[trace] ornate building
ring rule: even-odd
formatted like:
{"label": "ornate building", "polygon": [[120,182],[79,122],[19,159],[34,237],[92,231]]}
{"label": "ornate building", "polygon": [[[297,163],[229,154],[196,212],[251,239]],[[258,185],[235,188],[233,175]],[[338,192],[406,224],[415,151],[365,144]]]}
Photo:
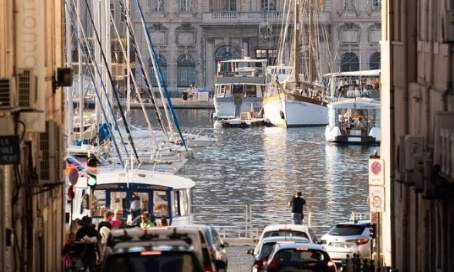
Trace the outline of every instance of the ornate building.
{"label": "ornate building", "polygon": [[[267,58],[271,64],[275,59],[283,21],[286,17],[285,6],[287,1],[271,0],[216,0],[212,1],[190,0],[148,0],[140,1],[143,14],[167,85],[171,92],[180,92],[193,84],[208,91],[213,90],[213,75],[216,71],[218,61],[227,59],[244,57],[259,58]],[[380,68],[380,50],[379,43],[381,27],[380,20],[381,1],[377,0],[366,1],[354,0],[301,0],[302,12],[306,29],[308,24],[309,4],[313,4],[314,20],[318,33],[314,32],[323,47],[313,55],[318,57],[315,78],[319,79],[323,74],[332,72],[375,69]],[[139,11],[135,1],[131,1],[131,16],[140,47],[146,52],[147,45]],[[308,46],[303,44],[300,55],[300,62],[307,62]],[[121,8],[114,8],[117,24],[121,26]],[[138,82],[145,84],[137,72]],[[145,53],[144,59],[148,61],[150,54]]]}

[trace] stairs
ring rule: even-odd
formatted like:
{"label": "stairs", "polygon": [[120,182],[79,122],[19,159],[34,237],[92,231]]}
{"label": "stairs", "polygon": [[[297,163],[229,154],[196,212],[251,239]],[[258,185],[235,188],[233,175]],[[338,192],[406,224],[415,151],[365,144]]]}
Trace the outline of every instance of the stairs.
{"label": "stairs", "polygon": [[240,117],[241,109],[241,104],[237,104],[235,110],[235,118],[239,118]]}

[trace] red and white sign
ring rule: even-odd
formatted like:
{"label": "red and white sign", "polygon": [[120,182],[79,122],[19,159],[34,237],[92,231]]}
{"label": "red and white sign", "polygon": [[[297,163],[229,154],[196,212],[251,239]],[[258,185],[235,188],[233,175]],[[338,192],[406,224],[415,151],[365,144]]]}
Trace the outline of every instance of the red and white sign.
{"label": "red and white sign", "polygon": [[382,186],[384,186],[384,161],[381,159],[369,159],[369,185]]}
{"label": "red and white sign", "polygon": [[369,203],[370,211],[373,212],[385,212],[385,188],[382,186],[369,186]]}

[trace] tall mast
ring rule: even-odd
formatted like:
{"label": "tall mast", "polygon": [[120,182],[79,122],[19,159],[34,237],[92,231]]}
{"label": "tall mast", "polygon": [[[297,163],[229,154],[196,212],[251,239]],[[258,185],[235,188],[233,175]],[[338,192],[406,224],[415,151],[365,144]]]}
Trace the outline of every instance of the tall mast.
{"label": "tall mast", "polygon": [[294,79],[296,83],[298,81],[299,67],[298,57],[299,49],[299,18],[300,6],[299,1],[301,0],[295,0],[294,19],[294,27],[293,48],[293,52],[294,72]]}
{"label": "tall mast", "polygon": [[313,74],[312,70],[313,66],[313,49],[312,45],[313,27],[313,0],[309,0],[309,43],[308,41],[309,49],[308,69],[308,81],[311,82],[312,82],[312,78]]}

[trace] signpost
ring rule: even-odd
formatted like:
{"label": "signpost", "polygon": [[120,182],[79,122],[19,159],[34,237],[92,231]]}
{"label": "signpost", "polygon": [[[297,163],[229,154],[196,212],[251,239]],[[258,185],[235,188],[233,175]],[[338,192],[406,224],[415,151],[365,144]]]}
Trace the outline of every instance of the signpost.
{"label": "signpost", "polygon": [[385,199],[384,176],[384,163],[382,159],[371,158],[369,161],[369,206],[371,212],[385,212]]}

